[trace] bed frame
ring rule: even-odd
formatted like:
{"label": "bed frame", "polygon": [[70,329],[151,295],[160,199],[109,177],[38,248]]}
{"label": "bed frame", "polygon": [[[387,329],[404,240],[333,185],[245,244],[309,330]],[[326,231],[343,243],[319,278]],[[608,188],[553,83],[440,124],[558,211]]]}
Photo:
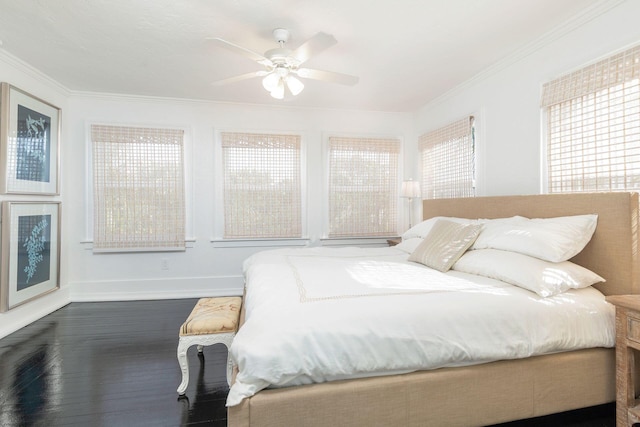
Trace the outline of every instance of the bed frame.
{"label": "bed frame", "polygon": [[[245,400],[239,405],[228,408],[228,423],[230,427],[261,426],[384,426],[391,425],[414,426],[481,426],[561,412],[615,401],[615,357],[613,349],[596,348],[520,359],[501,361],[466,367],[448,368],[397,375],[340,381],[277,389],[264,390]],[[430,200],[423,201],[424,219],[436,216],[453,216],[469,218],[494,218],[518,215],[540,218],[595,213],[599,214],[597,230],[587,247],[572,260],[606,278],[606,283],[596,286],[606,295],[640,293],[638,212],[639,204],[638,193],[603,193],[490,197]]]}

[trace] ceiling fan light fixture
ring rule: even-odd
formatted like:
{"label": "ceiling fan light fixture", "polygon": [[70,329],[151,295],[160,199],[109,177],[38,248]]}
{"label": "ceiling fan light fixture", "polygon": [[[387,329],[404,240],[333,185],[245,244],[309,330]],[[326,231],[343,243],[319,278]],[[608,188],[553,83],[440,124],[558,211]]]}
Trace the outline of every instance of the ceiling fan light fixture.
{"label": "ceiling fan light fixture", "polygon": [[296,96],[301,93],[304,88],[304,84],[298,79],[292,75],[288,75],[286,79],[287,86],[288,88],[294,96]]}
{"label": "ceiling fan light fixture", "polygon": [[242,74],[214,82],[215,85],[233,83],[255,77],[261,77],[264,89],[277,99],[284,99],[286,90],[296,97],[304,90],[305,85],[297,78],[309,79],[349,85],[355,85],[358,81],[357,77],[334,72],[300,68],[309,58],[336,44],[336,39],[331,35],[320,32],[293,50],[284,46],[289,39],[289,30],[278,28],[273,31],[274,40],[279,44],[277,48],[269,50],[263,55],[219,38],[212,39],[222,46],[234,52],[242,55],[262,65],[264,69],[259,71]]}
{"label": "ceiling fan light fixture", "polygon": [[283,99],[284,97],[285,87],[284,82],[280,77],[277,85],[270,93],[273,98],[279,99]]}

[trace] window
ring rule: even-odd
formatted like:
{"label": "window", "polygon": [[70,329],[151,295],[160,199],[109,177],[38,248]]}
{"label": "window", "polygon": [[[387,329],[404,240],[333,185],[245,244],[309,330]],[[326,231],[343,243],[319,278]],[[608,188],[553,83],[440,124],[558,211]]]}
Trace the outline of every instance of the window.
{"label": "window", "polygon": [[91,125],[93,164],[94,224],[93,232],[94,238],[93,251],[185,250],[184,141],[184,130],[98,125]]}
{"label": "window", "polygon": [[302,238],[301,169],[301,137],[297,135],[240,133],[222,132],[221,137],[223,176],[224,216],[224,239]]}
{"label": "window", "polygon": [[547,192],[552,193],[605,191],[640,190],[640,45],[546,83],[543,88],[542,105],[546,118]]}
{"label": "window", "polygon": [[419,141],[419,149],[421,160],[422,190],[423,198],[428,199],[467,197],[475,196],[475,140],[474,117],[470,116],[420,136]]}
{"label": "window", "polygon": [[344,137],[329,137],[329,237],[397,236],[398,160],[401,145],[399,139],[354,138]]}

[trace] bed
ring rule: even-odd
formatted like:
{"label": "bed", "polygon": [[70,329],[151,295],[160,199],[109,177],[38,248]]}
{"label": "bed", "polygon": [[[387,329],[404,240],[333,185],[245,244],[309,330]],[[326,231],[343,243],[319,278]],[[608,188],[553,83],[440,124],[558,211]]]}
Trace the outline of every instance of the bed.
{"label": "bed", "polygon": [[[228,426],[321,426],[332,425],[480,426],[533,417],[601,404],[615,401],[615,357],[613,347],[597,347],[461,366],[332,381],[261,390],[228,407]],[[606,282],[592,285],[606,295],[640,293],[640,278],[638,274],[638,195],[634,193],[594,193],[588,194],[487,197],[423,201],[424,220],[435,217],[483,218],[502,218],[520,215],[532,218],[548,218],[575,215],[598,214],[597,227],[587,246],[571,260],[605,278]]]}

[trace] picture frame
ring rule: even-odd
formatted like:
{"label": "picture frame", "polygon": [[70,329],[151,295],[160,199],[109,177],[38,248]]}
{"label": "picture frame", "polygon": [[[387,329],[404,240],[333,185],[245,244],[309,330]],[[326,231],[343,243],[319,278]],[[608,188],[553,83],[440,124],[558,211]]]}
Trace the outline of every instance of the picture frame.
{"label": "picture frame", "polygon": [[2,206],[1,255],[0,274],[0,312],[3,312],[59,289],[60,265],[60,223],[61,202],[17,201],[3,201]]}
{"label": "picture frame", "polygon": [[59,150],[61,109],[41,99],[35,97],[3,81],[0,86],[0,191],[5,194],[22,194],[59,195]]}

